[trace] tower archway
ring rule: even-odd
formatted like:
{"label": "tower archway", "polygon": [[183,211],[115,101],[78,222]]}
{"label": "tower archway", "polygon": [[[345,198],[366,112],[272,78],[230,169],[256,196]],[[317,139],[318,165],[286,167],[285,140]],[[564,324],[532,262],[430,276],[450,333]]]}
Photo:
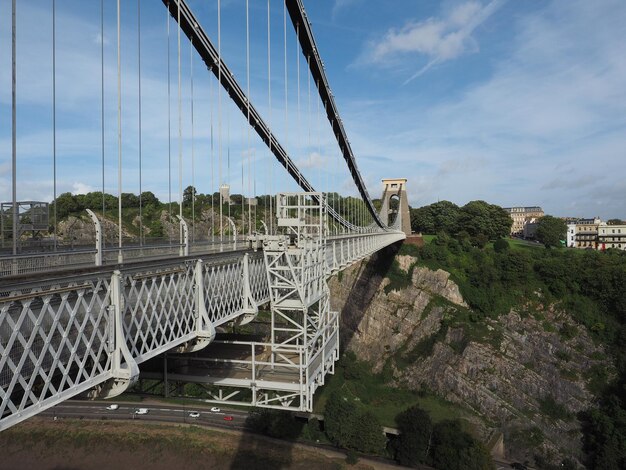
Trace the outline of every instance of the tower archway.
{"label": "tower archway", "polygon": [[390,225],[394,223],[399,215],[401,217],[401,224],[400,228],[407,236],[411,236],[410,216],[407,192],[406,189],[407,178],[396,178],[392,179],[382,179],[383,191],[381,211],[380,217],[385,224]]}

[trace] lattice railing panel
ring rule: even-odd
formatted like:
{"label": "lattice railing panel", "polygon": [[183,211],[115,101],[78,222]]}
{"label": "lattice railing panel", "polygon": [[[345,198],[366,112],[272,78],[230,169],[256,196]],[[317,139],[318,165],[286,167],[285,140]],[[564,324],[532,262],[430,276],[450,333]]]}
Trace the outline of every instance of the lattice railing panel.
{"label": "lattice railing panel", "polygon": [[93,279],[78,286],[66,286],[26,295],[16,293],[0,300],[0,417],[2,421],[0,429],[22,413],[32,413],[33,408],[44,409],[64,398],[85,390],[107,378],[111,359],[108,347],[110,336],[109,321],[107,308],[110,285],[108,278]]}
{"label": "lattice railing panel", "polygon": [[148,354],[152,356],[164,350],[171,348],[173,343],[193,333],[196,326],[194,284],[193,280],[194,272],[192,263],[187,263],[179,268],[160,273],[126,276],[123,283],[124,301],[124,332],[129,350],[137,362],[142,362]]}
{"label": "lattice railing panel", "polygon": [[231,318],[233,314],[243,309],[243,285],[242,281],[243,273],[242,261],[237,261],[218,265],[204,265],[203,270],[203,277],[205,297],[205,305],[211,322],[216,326],[224,322],[226,318]]}
{"label": "lattice railing panel", "polygon": [[269,301],[270,296],[265,263],[264,259],[260,257],[256,258],[250,259],[249,272],[250,289],[253,297],[257,305]]}

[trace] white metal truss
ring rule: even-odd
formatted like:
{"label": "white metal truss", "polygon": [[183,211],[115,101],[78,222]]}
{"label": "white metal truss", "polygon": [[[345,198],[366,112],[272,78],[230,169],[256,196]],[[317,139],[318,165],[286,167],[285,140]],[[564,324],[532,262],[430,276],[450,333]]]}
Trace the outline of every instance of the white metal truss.
{"label": "white metal truss", "polygon": [[214,341],[212,348],[219,347],[214,355],[203,353],[191,356],[173,356],[167,361],[177,364],[166,375],[158,372],[142,374],[146,379],[163,379],[166,390],[190,382],[206,384],[210,402],[228,404],[308,411],[312,410],[314,391],[324,383],[326,374],[333,372],[339,349],[338,336],[338,313],[330,310],[330,295],[326,281],[332,275],[383,248],[404,239],[406,234],[397,230],[358,233],[332,237],[327,236],[325,204],[321,193],[279,194],[277,201],[278,226],[282,228],[282,235],[262,236],[265,264],[262,268],[267,277],[271,302],[270,342],[220,340]]}
{"label": "white metal truss", "polygon": [[[326,256],[327,217],[324,196],[320,193],[290,193],[277,196],[277,213],[280,235],[263,235],[263,251],[265,262],[262,268],[271,301],[270,342],[216,341],[222,348],[240,351],[232,356],[185,358],[186,363],[204,362],[210,372],[200,377],[177,373],[168,373],[168,380],[176,382],[194,381],[212,384],[209,390],[212,402],[308,411],[312,411],[314,391],[324,383],[326,374],[334,372],[334,364],[339,355],[338,312],[330,310],[330,293],[326,282],[329,272]],[[253,275],[249,278],[262,285]]]}
{"label": "white metal truss", "polygon": [[[323,193],[284,193],[277,196],[277,207],[278,227],[284,229],[284,235],[267,236],[263,246],[271,301],[271,338],[269,363],[274,368],[278,363],[298,366],[299,397],[293,401],[284,396],[276,399],[276,403],[305,411],[312,411],[313,395],[317,387],[323,384],[325,375],[334,372],[334,363],[339,357],[338,312],[330,310],[330,293],[326,280],[327,276],[326,247],[327,225],[326,203]],[[273,397],[265,397],[266,402]]]}

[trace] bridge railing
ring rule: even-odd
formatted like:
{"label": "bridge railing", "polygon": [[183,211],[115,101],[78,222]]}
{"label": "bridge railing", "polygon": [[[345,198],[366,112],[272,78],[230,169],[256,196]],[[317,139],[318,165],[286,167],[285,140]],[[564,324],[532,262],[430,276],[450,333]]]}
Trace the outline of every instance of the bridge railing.
{"label": "bridge railing", "polygon": [[[116,265],[120,260],[120,252],[123,262],[159,258],[173,258],[190,254],[205,254],[230,251],[247,248],[247,239],[240,235],[236,239],[226,238],[222,241],[200,241],[190,245],[186,251],[187,245],[178,243],[147,245],[133,245],[120,248],[116,247],[107,247],[102,250],[102,265]],[[72,250],[68,248],[66,251],[61,251],[0,257],[0,278],[44,271],[65,270],[97,265],[97,249],[86,249]]]}
{"label": "bridge railing", "polygon": [[[214,335],[215,327],[239,316],[255,312],[259,305],[270,301],[263,256],[237,252],[217,257],[216,261],[181,259],[155,261],[150,265],[74,276],[71,280],[48,281],[46,285],[15,284],[0,290],[0,431],[63,400],[87,391],[106,396],[115,396],[136,378],[138,364],[171,349],[191,350],[208,344]],[[125,378],[119,376],[119,370],[130,371]],[[115,386],[103,386],[112,381],[117,381]]]}
{"label": "bridge railing", "polygon": [[387,246],[405,239],[406,235],[403,232],[397,231],[382,232],[365,234],[341,235],[327,238],[326,246],[327,244],[326,253],[327,273],[333,274],[355,263]]}

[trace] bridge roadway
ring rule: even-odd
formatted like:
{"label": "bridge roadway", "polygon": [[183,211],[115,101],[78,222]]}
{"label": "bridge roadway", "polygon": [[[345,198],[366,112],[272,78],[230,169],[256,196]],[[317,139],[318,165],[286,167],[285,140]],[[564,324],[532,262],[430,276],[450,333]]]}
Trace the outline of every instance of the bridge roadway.
{"label": "bridge roadway", "polygon": [[[200,349],[210,343],[218,326],[238,318],[252,318],[259,306],[269,302],[268,280],[262,251],[237,250],[229,252],[143,261],[111,266],[90,267],[3,278],[0,290],[0,430],[48,408],[65,399],[90,391],[104,396],[116,394],[138,375],[138,365],[164,352],[178,348],[180,352]],[[325,250],[328,276],[404,237],[396,232],[382,232],[328,238]]]}

